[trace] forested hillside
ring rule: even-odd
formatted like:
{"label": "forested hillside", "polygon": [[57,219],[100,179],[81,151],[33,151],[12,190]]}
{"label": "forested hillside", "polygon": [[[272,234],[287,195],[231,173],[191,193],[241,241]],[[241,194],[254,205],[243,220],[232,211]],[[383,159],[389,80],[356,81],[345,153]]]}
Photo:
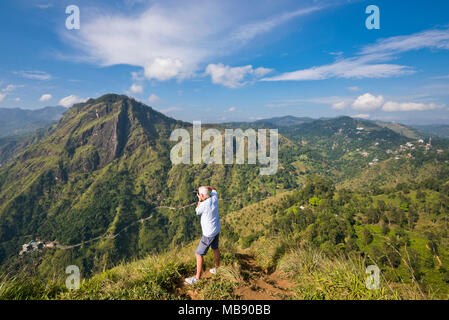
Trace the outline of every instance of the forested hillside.
{"label": "forested hillside", "polygon": [[[0,261],[7,270],[19,270],[27,257],[18,257],[22,245],[34,239],[47,242],[55,241],[62,246],[76,246],[69,250],[44,250],[40,256],[39,269],[44,273],[48,273],[72,260],[84,266],[93,273],[124,259],[142,256],[194,238],[200,229],[189,207],[174,214],[173,210],[165,207],[180,207],[196,201],[191,191],[207,181],[220,189],[221,196],[229,201],[224,202],[223,209],[238,209],[249,203],[265,198],[283,189],[290,189],[298,186],[293,168],[281,158],[280,165],[284,168],[275,176],[260,176],[257,165],[172,165],[170,158],[170,148],[175,144],[168,139],[174,128],[186,128],[191,130],[191,125],[165,116],[144,105],[124,96],[107,95],[72,107],[46,137],[29,146],[15,156],[14,160],[4,165],[0,173]],[[295,145],[281,137],[279,153]],[[145,219],[143,223],[135,224],[141,219]]]}
{"label": "forested hillside", "polygon": [[[363,265],[376,264],[381,268],[384,280],[392,286],[384,297],[447,297],[449,252],[447,231],[449,214],[449,144],[447,140],[412,135],[405,128],[345,117],[317,120],[288,117],[250,123],[236,123],[203,126],[203,130],[214,126],[222,132],[227,128],[271,128],[279,130],[279,168],[274,176],[259,175],[259,165],[192,164],[172,165],[169,152],[175,143],[168,138],[176,127],[192,131],[192,124],[170,118],[135,100],[122,95],[109,94],[71,107],[59,122],[46,131],[29,137],[21,145],[12,140],[0,172],[0,270],[9,276],[27,274],[42,280],[66,276],[60,271],[70,264],[79,265],[86,279],[120,264],[123,272],[136,272],[128,262],[137,259],[150,259],[192,244],[201,234],[200,225],[192,207],[196,199],[192,191],[201,185],[213,185],[219,192],[224,235],[228,242],[228,267],[242,263],[241,250],[246,250],[267,277],[278,270],[300,289],[288,294],[296,298],[344,298],[348,293],[327,291],[308,278],[317,287],[309,286],[302,280],[307,271],[300,260],[314,257],[323,262],[315,272],[325,272],[325,277],[332,277],[325,268],[335,259],[347,273],[353,267],[357,269],[358,285],[362,284]],[[191,271],[187,265],[175,260],[171,272],[179,277]],[[23,244],[40,240],[45,246],[36,250],[19,254]],[[238,285],[229,287],[220,277],[228,298],[238,296]],[[354,298],[376,298],[363,288]],[[250,279],[246,272],[239,270],[241,285]],[[144,289],[151,296],[158,285]],[[161,291],[155,297],[168,297]],[[339,280],[349,282],[350,275]]]}

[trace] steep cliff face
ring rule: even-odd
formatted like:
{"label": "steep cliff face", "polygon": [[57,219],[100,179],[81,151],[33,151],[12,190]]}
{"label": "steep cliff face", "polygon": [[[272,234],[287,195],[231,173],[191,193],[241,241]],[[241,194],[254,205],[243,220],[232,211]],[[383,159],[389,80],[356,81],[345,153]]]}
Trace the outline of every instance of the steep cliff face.
{"label": "steep cliff face", "polygon": [[167,117],[140,103],[125,96],[113,95],[107,95],[95,100],[92,99],[83,104],[75,105],[61,121],[56,128],[55,142],[63,142],[64,150],[70,158],[82,159],[91,158],[88,170],[95,170],[103,167],[112,161],[122,156],[129,157],[138,147],[154,145],[156,139],[168,139],[170,129],[176,125],[183,125],[183,123]]}
{"label": "steep cliff face", "polygon": [[67,111],[65,115],[53,129],[52,133],[45,139],[25,150],[18,157],[18,162],[25,162],[34,159],[51,156],[62,157],[64,161],[68,161],[67,166],[68,171],[86,171],[90,172],[104,167],[112,161],[123,156],[128,157],[138,148],[152,146],[159,139],[168,139],[171,130],[176,126],[186,126],[187,124],[168,117],[136,101],[125,96],[108,94],[97,99],[91,99],[85,103],[75,105]]}
{"label": "steep cliff face", "polygon": [[64,147],[71,158],[78,158],[87,149],[87,156],[96,160],[91,164],[94,166],[89,169],[95,170],[104,166],[116,158],[120,156],[127,141],[130,127],[130,120],[128,117],[128,106],[126,102],[119,101],[112,106],[106,103],[96,104],[87,109],[85,108],[81,109],[82,114],[75,114],[76,118],[82,126],[71,131],[70,135],[66,142]]}

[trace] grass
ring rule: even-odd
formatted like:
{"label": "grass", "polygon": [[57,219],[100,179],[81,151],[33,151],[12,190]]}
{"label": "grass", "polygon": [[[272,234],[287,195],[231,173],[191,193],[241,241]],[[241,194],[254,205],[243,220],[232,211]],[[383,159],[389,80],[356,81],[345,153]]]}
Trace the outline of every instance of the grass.
{"label": "grass", "polygon": [[[98,274],[89,279],[82,279],[78,290],[69,291],[65,286],[65,279],[56,279],[45,281],[36,277],[22,275],[14,277],[0,276],[0,300],[52,299],[73,300],[117,300],[121,299],[136,300],[154,300],[189,299],[187,295],[179,289],[185,278],[194,274],[196,270],[194,251],[198,241],[194,241],[183,246],[174,248],[164,253],[150,255],[145,258],[128,263],[124,263],[111,269]],[[223,237],[220,241],[221,255],[221,266],[218,273],[214,275],[212,281],[203,281],[196,285],[195,290],[199,290],[199,296],[203,299],[237,299],[238,297],[233,293],[235,288],[239,286],[243,280],[235,253],[235,248],[227,238]],[[213,266],[213,253],[211,249],[205,257],[204,266],[208,268]]]}
{"label": "grass", "polygon": [[[196,298],[210,300],[225,300],[242,298],[235,293],[237,289],[249,284],[251,280],[261,276],[260,272],[252,273],[250,269],[245,268],[235,244],[229,239],[222,237],[220,246],[221,254],[221,265],[216,274],[186,289],[182,289],[182,283],[186,277],[192,276],[196,269],[194,253],[197,240],[164,253],[150,255],[143,259],[125,263],[96,275],[89,279],[82,279],[80,289],[69,291],[62,280],[52,280],[44,281],[31,277],[18,276],[13,278],[0,276],[0,300],[14,299],[23,300],[27,299],[110,300],[150,300],[191,299],[187,290],[191,290]],[[366,260],[358,256],[329,256],[316,249],[301,248],[295,240],[285,241],[279,239],[258,238],[249,249],[254,258],[255,266],[269,272],[278,271],[280,275],[294,284],[289,294],[279,298],[288,299],[333,300],[372,300],[427,299],[413,284],[387,282],[381,273],[381,288],[376,290],[366,289]],[[205,269],[213,266],[213,254],[210,250],[204,260]]]}
{"label": "grass", "polygon": [[279,263],[279,270],[283,272],[297,284],[294,290],[294,299],[327,300],[387,300],[410,299],[421,299],[426,298],[421,295],[420,292],[411,286],[394,287],[381,276],[380,289],[369,290],[366,286],[366,267],[364,259],[357,257],[348,258],[343,256],[329,257],[317,250],[305,249],[292,249],[282,257]]}
{"label": "grass", "polygon": [[236,262],[232,263],[234,264],[221,266],[217,271],[217,274],[212,276],[208,281],[200,281],[193,286],[193,289],[198,292],[198,298],[206,300],[222,300],[237,299],[240,297],[234,293],[235,289],[244,284],[244,281],[241,273],[241,269],[240,265]]}
{"label": "grass", "polygon": [[1,274],[0,279],[0,300],[40,300],[55,299],[57,295],[66,290],[67,290],[62,284],[54,280],[43,281],[33,277],[18,276],[10,277]]}
{"label": "grass", "polygon": [[152,299],[178,299],[184,297],[177,293],[176,289],[183,280],[195,271],[195,264],[192,244],[182,248],[177,248],[163,254],[157,255],[151,255],[144,259],[130,263],[121,265],[97,275],[90,279],[83,282],[79,290],[75,290],[60,296],[61,299],[137,299],[141,300]]}

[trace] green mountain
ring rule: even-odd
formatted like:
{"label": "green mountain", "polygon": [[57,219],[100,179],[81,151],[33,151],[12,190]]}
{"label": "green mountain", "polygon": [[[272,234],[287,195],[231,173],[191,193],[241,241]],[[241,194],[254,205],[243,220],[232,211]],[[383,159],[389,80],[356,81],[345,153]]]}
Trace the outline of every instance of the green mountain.
{"label": "green mountain", "polygon": [[437,124],[433,125],[414,125],[413,127],[422,132],[428,135],[435,136],[442,138],[449,138],[449,125],[443,124]]}
{"label": "green mountain", "polygon": [[306,117],[284,116],[282,117],[277,117],[266,119],[265,119],[254,121],[254,125],[259,126],[269,126],[273,127],[290,126],[300,125],[300,124],[312,122],[314,121],[314,119],[307,117]]}
{"label": "green mountain", "polygon": [[408,138],[413,139],[419,139],[424,136],[421,132],[412,127],[403,125],[396,122],[391,122],[375,121],[376,124],[382,127],[386,127]]}
{"label": "green mountain", "polygon": [[[282,283],[281,274],[290,284],[281,298],[329,299],[404,298],[441,297],[447,295],[448,241],[448,218],[449,142],[443,139],[421,140],[398,127],[347,117],[315,120],[277,119],[264,122],[203,125],[202,130],[212,127],[223,131],[227,128],[279,128],[279,168],[274,176],[260,176],[258,165],[172,165],[169,152],[176,143],[169,139],[173,129],[182,128],[192,132],[192,124],[170,118],[135,100],[122,95],[109,94],[74,106],[50,129],[20,145],[10,140],[8,158],[0,169],[0,263],[2,273],[19,275],[16,280],[6,279],[0,290],[0,297],[17,297],[33,286],[33,297],[62,298],[177,298],[181,297],[220,298],[244,297],[258,283],[268,287],[272,281]],[[196,199],[192,191],[201,185],[213,185],[219,190],[221,215],[223,222],[223,260],[225,273],[197,287],[193,296],[177,282],[194,270],[193,258],[180,254],[191,250],[201,233],[199,222],[192,209]],[[88,279],[79,293],[68,293],[60,287],[66,265],[78,265]],[[375,293],[364,288],[364,267],[374,263],[381,268],[389,289]],[[23,244],[33,245],[32,239],[46,246],[19,254]],[[311,258],[321,262],[317,265],[306,264]],[[52,276],[57,282],[44,284]],[[355,285],[357,289],[353,295],[349,290]],[[131,274],[135,282],[125,280]],[[325,279],[328,287],[318,280]]]}
{"label": "green mountain", "polygon": [[222,123],[223,126],[230,128],[275,128],[293,126],[300,125],[304,123],[308,123],[316,120],[308,117],[298,117],[287,115],[288,116],[277,117],[262,119],[250,122],[236,122]]}
{"label": "green mountain", "polygon": [[[74,259],[93,273],[124,259],[136,257],[193,239],[201,231],[195,217],[187,207],[174,215],[170,207],[182,206],[192,203],[195,199],[191,191],[206,182],[220,187],[223,198],[239,198],[223,204],[223,208],[236,209],[285,189],[298,187],[294,173],[286,172],[290,167],[282,161],[280,173],[273,177],[260,175],[257,165],[171,165],[170,150],[174,143],[168,140],[174,128],[191,128],[190,124],[172,119],[126,96],[107,95],[73,106],[45,137],[32,144],[15,156],[14,160],[4,165],[0,171],[0,260],[5,268],[13,270],[24,262],[18,254],[22,245],[34,239],[45,241],[56,241],[63,247],[72,246],[73,250],[50,251],[42,255],[41,272],[50,273],[54,268]],[[286,139],[280,138],[280,153],[294,145]],[[131,223],[143,221],[128,228]]]}
{"label": "green mountain", "polygon": [[47,107],[35,110],[27,110],[16,108],[0,108],[0,137],[24,134],[32,132],[38,129],[46,127],[58,120],[59,120],[67,109],[61,106],[57,106],[55,107]]}

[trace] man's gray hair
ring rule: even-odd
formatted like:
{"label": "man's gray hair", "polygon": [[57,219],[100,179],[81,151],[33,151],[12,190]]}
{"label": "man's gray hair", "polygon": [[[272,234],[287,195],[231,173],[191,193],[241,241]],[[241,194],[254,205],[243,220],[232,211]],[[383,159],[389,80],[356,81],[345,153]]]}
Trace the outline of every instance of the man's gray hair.
{"label": "man's gray hair", "polygon": [[209,188],[205,186],[201,186],[200,188],[199,186],[198,193],[203,195],[205,196],[209,196]]}

